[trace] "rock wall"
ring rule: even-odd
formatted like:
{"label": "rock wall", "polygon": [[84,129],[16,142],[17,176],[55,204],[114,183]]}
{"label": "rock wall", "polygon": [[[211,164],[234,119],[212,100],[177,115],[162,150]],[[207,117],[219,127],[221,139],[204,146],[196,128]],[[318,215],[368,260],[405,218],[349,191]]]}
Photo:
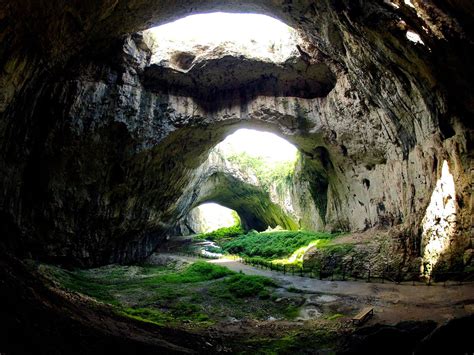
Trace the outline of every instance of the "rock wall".
{"label": "rock wall", "polygon": [[[304,157],[303,171],[315,208],[306,219],[309,226],[331,230],[360,230],[379,225],[396,229],[415,255],[422,253],[423,218],[445,161],[453,175],[456,212],[447,259],[455,263],[472,244],[472,83],[465,79],[471,77],[472,29],[467,20],[473,9],[464,1],[453,1],[443,7],[434,2],[413,1],[414,9],[398,0],[394,4],[372,1],[309,2],[263,1],[218,5],[213,1],[183,3],[165,2],[159,5],[143,0],[128,6],[115,1],[70,5],[24,1],[6,6],[0,13],[2,23],[0,133],[2,137],[0,171],[0,216],[3,226],[2,243],[22,254],[86,265],[137,260],[149,254],[196,199],[191,195],[209,149],[238,127],[257,127],[276,132],[298,146]],[[252,10],[272,14],[294,26],[302,33],[311,65],[324,69],[325,89],[308,96],[298,90],[289,93],[282,89],[274,93],[252,87],[251,95],[238,94],[246,84],[215,93],[211,107],[182,88],[172,88],[175,81],[165,70],[150,76],[150,52],[140,34],[120,37],[164,20],[195,11],[226,8]],[[426,45],[411,43],[405,36],[407,29],[417,31]],[[13,20],[25,12],[37,15],[28,27]],[[301,209],[308,211],[308,194],[301,200]]]}
{"label": "rock wall", "polygon": [[215,202],[232,209],[236,211],[240,217],[243,229],[253,229],[261,231],[278,225],[286,229],[297,229],[299,225],[295,217],[285,209],[284,201],[273,196],[263,187],[262,183],[253,171],[232,162],[225,158],[225,154],[217,146],[209,152],[209,156],[203,164],[193,172],[192,180],[189,185],[191,189],[184,192],[178,200],[178,204],[186,207],[178,212],[184,217],[180,219],[186,218],[191,209],[203,203],[210,202]]}

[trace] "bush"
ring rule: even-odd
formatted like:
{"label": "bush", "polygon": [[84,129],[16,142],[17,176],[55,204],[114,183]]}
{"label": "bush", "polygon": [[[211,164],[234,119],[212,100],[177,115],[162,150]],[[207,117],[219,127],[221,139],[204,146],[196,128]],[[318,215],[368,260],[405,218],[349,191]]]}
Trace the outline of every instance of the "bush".
{"label": "bush", "polygon": [[204,246],[204,250],[210,253],[222,254],[223,252],[222,248],[218,247],[210,246],[206,246],[205,248]]}
{"label": "bush", "polygon": [[268,259],[275,259],[289,256],[301,247],[305,246],[316,240],[320,241],[319,245],[327,243],[337,235],[333,234],[303,231],[277,231],[275,232],[261,232],[263,233],[254,232],[243,235],[236,238],[223,244],[223,248],[226,252],[234,254],[241,254],[252,257],[259,256]]}
{"label": "bush", "polygon": [[187,267],[184,271],[177,273],[165,275],[159,278],[159,281],[167,283],[189,283],[206,281],[221,278],[228,275],[232,274],[233,272],[227,268],[217,265],[209,263],[203,261],[199,261],[194,263]]}
{"label": "bush", "polygon": [[212,232],[199,234],[194,238],[201,239],[205,239],[213,241],[218,241],[225,238],[233,238],[237,236],[242,235],[244,232],[241,226],[239,225],[233,225],[235,226],[221,228]]}
{"label": "bush", "polygon": [[239,298],[243,298],[247,297],[258,296],[262,298],[268,298],[270,293],[266,290],[266,286],[275,286],[275,283],[271,279],[259,276],[239,274],[234,274],[226,280],[227,288],[231,294]]}

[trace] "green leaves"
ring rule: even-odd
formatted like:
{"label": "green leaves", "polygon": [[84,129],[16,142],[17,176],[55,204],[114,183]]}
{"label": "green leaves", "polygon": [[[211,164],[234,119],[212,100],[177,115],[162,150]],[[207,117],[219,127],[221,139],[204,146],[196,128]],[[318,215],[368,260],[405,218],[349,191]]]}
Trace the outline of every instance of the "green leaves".
{"label": "green leaves", "polygon": [[244,152],[232,155],[227,157],[228,160],[242,170],[248,172],[252,172],[257,178],[261,186],[267,191],[269,191],[271,185],[276,183],[277,188],[284,184],[290,182],[295,170],[297,159],[290,161],[281,161],[270,163],[259,157],[252,156],[247,153]]}
{"label": "green leaves", "polygon": [[240,274],[234,272],[223,266],[199,261],[178,270],[174,265],[162,266],[149,265],[129,266],[111,265],[95,269],[68,271],[52,266],[42,265],[42,274],[54,280],[67,289],[76,291],[113,305],[116,312],[141,321],[170,326],[186,324],[205,327],[230,316],[257,319],[265,319],[271,316],[285,316],[287,304],[268,301],[275,286],[274,281],[265,277]]}
{"label": "green leaves", "polygon": [[223,244],[223,248],[226,252],[234,254],[244,254],[248,256],[259,256],[271,259],[288,256],[294,252],[299,248],[317,240],[325,241],[331,239],[335,236],[328,233],[323,233],[303,231],[278,231],[276,232],[265,232],[259,233],[255,232],[240,236],[233,240]]}
{"label": "green leaves", "polygon": [[255,296],[259,296],[263,298],[267,297],[268,293],[265,286],[277,286],[271,279],[265,277],[240,274],[235,274],[226,280],[227,287],[230,293],[237,297],[241,298]]}
{"label": "green leaves", "polygon": [[217,265],[211,264],[203,261],[199,261],[194,263],[188,267],[182,272],[165,275],[161,277],[161,282],[170,283],[188,283],[199,282],[217,279],[232,274],[233,272],[227,268]]}
{"label": "green leaves", "polygon": [[240,235],[244,233],[244,232],[242,228],[239,224],[231,227],[227,227],[221,228],[212,232],[200,234],[195,237],[198,239],[205,239],[213,241],[217,241],[224,238],[232,238]]}

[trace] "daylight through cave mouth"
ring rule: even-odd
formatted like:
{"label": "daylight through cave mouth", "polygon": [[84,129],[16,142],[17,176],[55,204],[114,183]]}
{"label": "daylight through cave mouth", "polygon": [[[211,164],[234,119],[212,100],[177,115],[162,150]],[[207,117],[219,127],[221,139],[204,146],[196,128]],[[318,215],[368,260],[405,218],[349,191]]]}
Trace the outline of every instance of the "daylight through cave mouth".
{"label": "daylight through cave mouth", "polygon": [[237,212],[231,209],[215,203],[209,202],[200,205],[192,209],[188,215],[186,224],[192,233],[209,233],[222,228],[227,228],[235,226],[240,226],[241,223],[240,218]]}
{"label": "daylight through cave mouth", "polygon": [[211,110],[224,106],[236,100],[248,101],[258,96],[297,97],[306,98],[325,97],[335,86],[335,76],[327,64],[317,60],[309,60],[309,52],[314,51],[297,31],[277,19],[261,14],[228,13],[217,12],[190,16],[144,31],[142,37],[151,55],[144,72],[144,85],[153,92],[193,97],[201,107]]}
{"label": "daylight through cave mouth", "polygon": [[[441,352],[441,344],[450,349],[442,353],[473,353],[468,330],[473,326],[472,286],[474,267],[474,243],[472,237],[472,115],[474,111],[472,22],[474,10],[466,0],[318,1],[193,1],[74,2],[52,3],[14,0],[1,10],[0,43],[0,180],[1,184],[0,213],[0,353],[89,353],[108,348],[108,352],[203,353],[229,352],[368,353],[384,342],[394,354]],[[190,215],[211,206],[210,221],[192,227]],[[269,133],[236,129],[245,127],[271,131],[298,146],[286,150],[287,142],[267,139]],[[361,330],[351,325],[372,322]]]}
{"label": "daylight through cave mouth", "polygon": [[[254,230],[263,231],[270,227],[291,230],[300,229],[301,214],[295,196],[300,192],[295,190],[295,182],[301,178],[297,173],[297,169],[300,159],[297,148],[284,139],[272,133],[243,128],[232,133],[210,150],[208,158],[201,167],[202,175],[192,194],[195,198],[191,207],[194,207],[180,223],[186,226],[194,225],[196,220],[200,220],[196,206],[211,202],[233,209],[240,218],[240,223],[233,222],[246,230]],[[186,233],[190,230],[196,232],[195,228],[185,228],[181,232]]]}
{"label": "daylight through cave mouth", "polygon": [[[272,17],[260,14],[215,12],[211,13],[193,15],[179,19],[173,22],[154,27],[144,32],[145,37],[149,38],[153,53],[151,63],[174,62],[182,69],[189,69],[193,57],[213,52],[217,56],[222,53],[241,55],[245,57],[274,62],[283,62],[293,54],[296,49],[297,37],[296,31],[282,22]],[[179,59],[179,53],[188,53],[187,57],[183,55]]]}
{"label": "daylight through cave mouth", "polygon": [[266,169],[274,169],[276,165],[285,163],[292,164],[296,163],[298,149],[286,140],[273,133],[256,130],[252,129],[242,128],[229,135],[220,143],[215,148],[220,150],[227,160],[239,160],[238,156],[246,156],[241,159],[251,159],[255,160]]}

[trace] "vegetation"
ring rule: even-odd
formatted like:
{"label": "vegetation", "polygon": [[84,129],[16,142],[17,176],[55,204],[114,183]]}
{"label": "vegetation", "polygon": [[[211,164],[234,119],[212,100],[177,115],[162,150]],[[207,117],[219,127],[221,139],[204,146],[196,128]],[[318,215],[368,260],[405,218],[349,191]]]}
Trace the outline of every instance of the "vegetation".
{"label": "vegetation", "polygon": [[180,270],[173,265],[163,266],[148,265],[140,266],[122,266],[114,265],[88,270],[67,271],[53,266],[43,265],[39,268],[42,273],[52,279],[66,289],[84,294],[106,303],[113,305],[118,313],[140,320],[165,325],[183,326],[188,323],[204,327],[229,317],[263,319],[271,316],[289,318],[295,315],[294,307],[287,303],[275,303],[269,300],[276,285],[271,279],[258,276],[250,276],[234,272],[224,267],[202,261],[198,261]]}
{"label": "vegetation", "polygon": [[224,227],[208,233],[204,233],[196,235],[195,239],[204,239],[214,241],[219,241],[223,239],[227,239],[236,237],[243,234],[245,232],[244,231],[240,225],[240,224],[229,227]]}
{"label": "vegetation", "polygon": [[287,331],[283,334],[272,336],[260,337],[243,339],[240,345],[243,350],[241,354],[308,354],[316,353],[331,354],[335,353],[334,349],[343,337],[344,331],[337,323],[331,324],[319,324],[319,328],[301,326],[296,330]]}
{"label": "vegetation", "polygon": [[266,287],[267,286],[271,286],[275,287],[276,285],[273,280],[265,277],[259,276],[250,276],[242,274],[235,274],[226,280],[227,288],[230,293],[235,296],[241,298],[257,295],[261,298],[269,298],[270,295]]}
{"label": "vegetation", "polygon": [[336,320],[340,318],[343,318],[344,316],[345,315],[340,313],[336,313],[326,317],[327,320]]}
{"label": "vegetation", "polygon": [[302,247],[306,247],[312,243],[320,248],[328,244],[330,240],[336,236],[335,234],[301,231],[277,231],[273,232],[252,232],[238,237],[222,245],[224,250],[229,253],[253,257],[261,257],[272,260],[284,257],[289,257]]}
{"label": "vegetation", "polygon": [[252,156],[245,152],[240,153],[231,155],[226,158],[231,162],[236,165],[241,169],[245,171],[252,171],[258,179],[262,187],[267,191],[269,191],[271,186],[275,184],[278,190],[284,185],[286,185],[292,180],[298,158],[292,161],[281,161],[270,164],[260,157]]}

